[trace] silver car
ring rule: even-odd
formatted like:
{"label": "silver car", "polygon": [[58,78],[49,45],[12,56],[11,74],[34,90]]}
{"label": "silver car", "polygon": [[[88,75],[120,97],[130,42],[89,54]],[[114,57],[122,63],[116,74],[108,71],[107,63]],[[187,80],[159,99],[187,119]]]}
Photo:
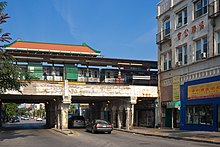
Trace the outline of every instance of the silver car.
{"label": "silver car", "polygon": [[112,129],[113,131],[112,125],[108,122],[104,120],[98,119],[96,120],[94,120],[88,123],[88,125],[86,127],[86,131],[89,131],[93,133],[93,134],[99,132],[104,132],[102,133],[108,132],[106,133],[111,134]]}
{"label": "silver car", "polygon": [[79,116],[71,115],[69,113],[68,120],[68,127],[71,128],[76,127],[81,128],[85,127],[85,118],[83,116]]}

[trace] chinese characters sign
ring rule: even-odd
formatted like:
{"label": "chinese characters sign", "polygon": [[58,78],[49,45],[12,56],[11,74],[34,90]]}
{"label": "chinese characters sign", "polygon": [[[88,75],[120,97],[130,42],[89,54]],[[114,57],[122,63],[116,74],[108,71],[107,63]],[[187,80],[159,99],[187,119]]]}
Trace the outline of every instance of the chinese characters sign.
{"label": "chinese characters sign", "polygon": [[172,80],[173,84],[172,82],[173,88],[173,101],[179,101],[180,99],[180,76],[175,76],[177,77],[173,77],[173,82]]}
{"label": "chinese characters sign", "polygon": [[188,28],[185,29],[183,33],[182,32],[178,32],[177,35],[177,39],[180,40],[181,40],[181,37],[185,37],[185,38],[189,35],[189,31],[191,34],[196,33],[197,29],[198,30],[202,31],[200,30],[204,29],[204,21],[202,21],[197,25],[199,26],[194,25],[193,27],[192,25],[190,32]]}
{"label": "chinese characters sign", "polygon": [[190,86],[188,86],[188,100],[194,99],[207,98],[211,98],[220,97],[220,82],[209,82],[211,83],[201,84]]}

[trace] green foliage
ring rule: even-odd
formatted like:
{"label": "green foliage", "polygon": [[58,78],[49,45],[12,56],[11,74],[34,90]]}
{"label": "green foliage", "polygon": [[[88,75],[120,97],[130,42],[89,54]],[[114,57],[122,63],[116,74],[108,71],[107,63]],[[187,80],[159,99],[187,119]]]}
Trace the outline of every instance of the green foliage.
{"label": "green foliage", "polygon": [[2,13],[7,5],[7,2],[0,2],[0,13]]}
{"label": "green foliage", "polygon": [[18,104],[14,103],[4,103],[5,110],[6,116],[11,117],[18,114]]}
{"label": "green foliage", "polygon": [[37,116],[41,117],[44,116],[45,112],[46,111],[42,109],[38,109],[40,110],[37,110]]}
{"label": "green foliage", "polygon": [[17,80],[21,77],[19,76],[20,74],[20,69],[15,65],[11,63],[12,61],[11,59],[7,59],[3,60],[2,54],[0,54],[0,57],[2,57],[0,61],[0,93],[2,93],[6,91],[7,90],[15,90],[19,91],[21,86],[25,86],[26,84],[19,81]]}
{"label": "green foliage", "polygon": [[[0,94],[5,92],[7,90],[14,90],[19,91],[21,86],[26,86],[27,84],[20,81],[19,82],[21,72],[22,72],[17,66],[12,63],[15,62],[15,59],[10,55],[6,53],[4,49],[0,45]],[[7,2],[0,2],[0,24],[5,23],[7,18],[11,18],[7,15],[9,14],[3,14],[3,12],[5,8],[6,5],[7,7]],[[10,33],[5,33],[1,35],[0,40],[2,42],[10,42],[11,38],[9,37]],[[26,80],[29,80],[28,74],[26,74],[25,75],[28,79]],[[1,31],[0,33],[2,33],[2,28],[0,31]]]}
{"label": "green foliage", "polygon": [[18,113],[17,114],[21,116],[23,115],[27,115],[28,114],[29,116],[29,109],[25,108],[18,108]]}
{"label": "green foliage", "polygon": [[72,114],[75,114],[76,108],[77,107],[73,104],[71,104],[70,103],[68,112]]}

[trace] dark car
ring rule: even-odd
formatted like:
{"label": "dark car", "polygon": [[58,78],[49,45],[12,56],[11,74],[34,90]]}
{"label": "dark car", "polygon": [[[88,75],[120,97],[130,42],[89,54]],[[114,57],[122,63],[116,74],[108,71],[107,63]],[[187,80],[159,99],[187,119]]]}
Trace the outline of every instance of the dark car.
{"label": "dark car", "polygon": [[18,122],[20,122],[20,118],[17,116],[13,116],[10,120],[11,123]]}
{"label": "dark car", "polygon": [[71,114],[69,114],[68,117],[68,127],[70,128],[77,127],[81,128],[85,127],[85,118],[82,116],[78,116]]}
{"label": "dark car", "polygon": [[94,120],[88,123],[88,125],[86,127],[86,131],[89,131],[93,133],[93,134],[99,132],[104,132],[102,133],[108,132],[106,133],[111,134],[112,129],[113,131],[112,125],[108,122],[104,120],[98,119],[96,120]]}

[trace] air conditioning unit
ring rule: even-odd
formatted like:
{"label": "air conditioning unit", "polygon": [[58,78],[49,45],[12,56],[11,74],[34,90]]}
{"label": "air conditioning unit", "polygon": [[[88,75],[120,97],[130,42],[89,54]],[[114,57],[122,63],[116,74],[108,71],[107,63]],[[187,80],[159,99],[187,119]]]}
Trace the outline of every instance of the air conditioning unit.
{"label": "air conditioning unit", "polygon": [[202,52],[204,53],[201,53],[201,57],[202,59],[206,59],[207,57],[206,52]]}
{"label": "air conditioning unit", "polygon": [[176,63],[176,67],[178,67],[182,65],[182,62],[181,61],[177,61]]}

